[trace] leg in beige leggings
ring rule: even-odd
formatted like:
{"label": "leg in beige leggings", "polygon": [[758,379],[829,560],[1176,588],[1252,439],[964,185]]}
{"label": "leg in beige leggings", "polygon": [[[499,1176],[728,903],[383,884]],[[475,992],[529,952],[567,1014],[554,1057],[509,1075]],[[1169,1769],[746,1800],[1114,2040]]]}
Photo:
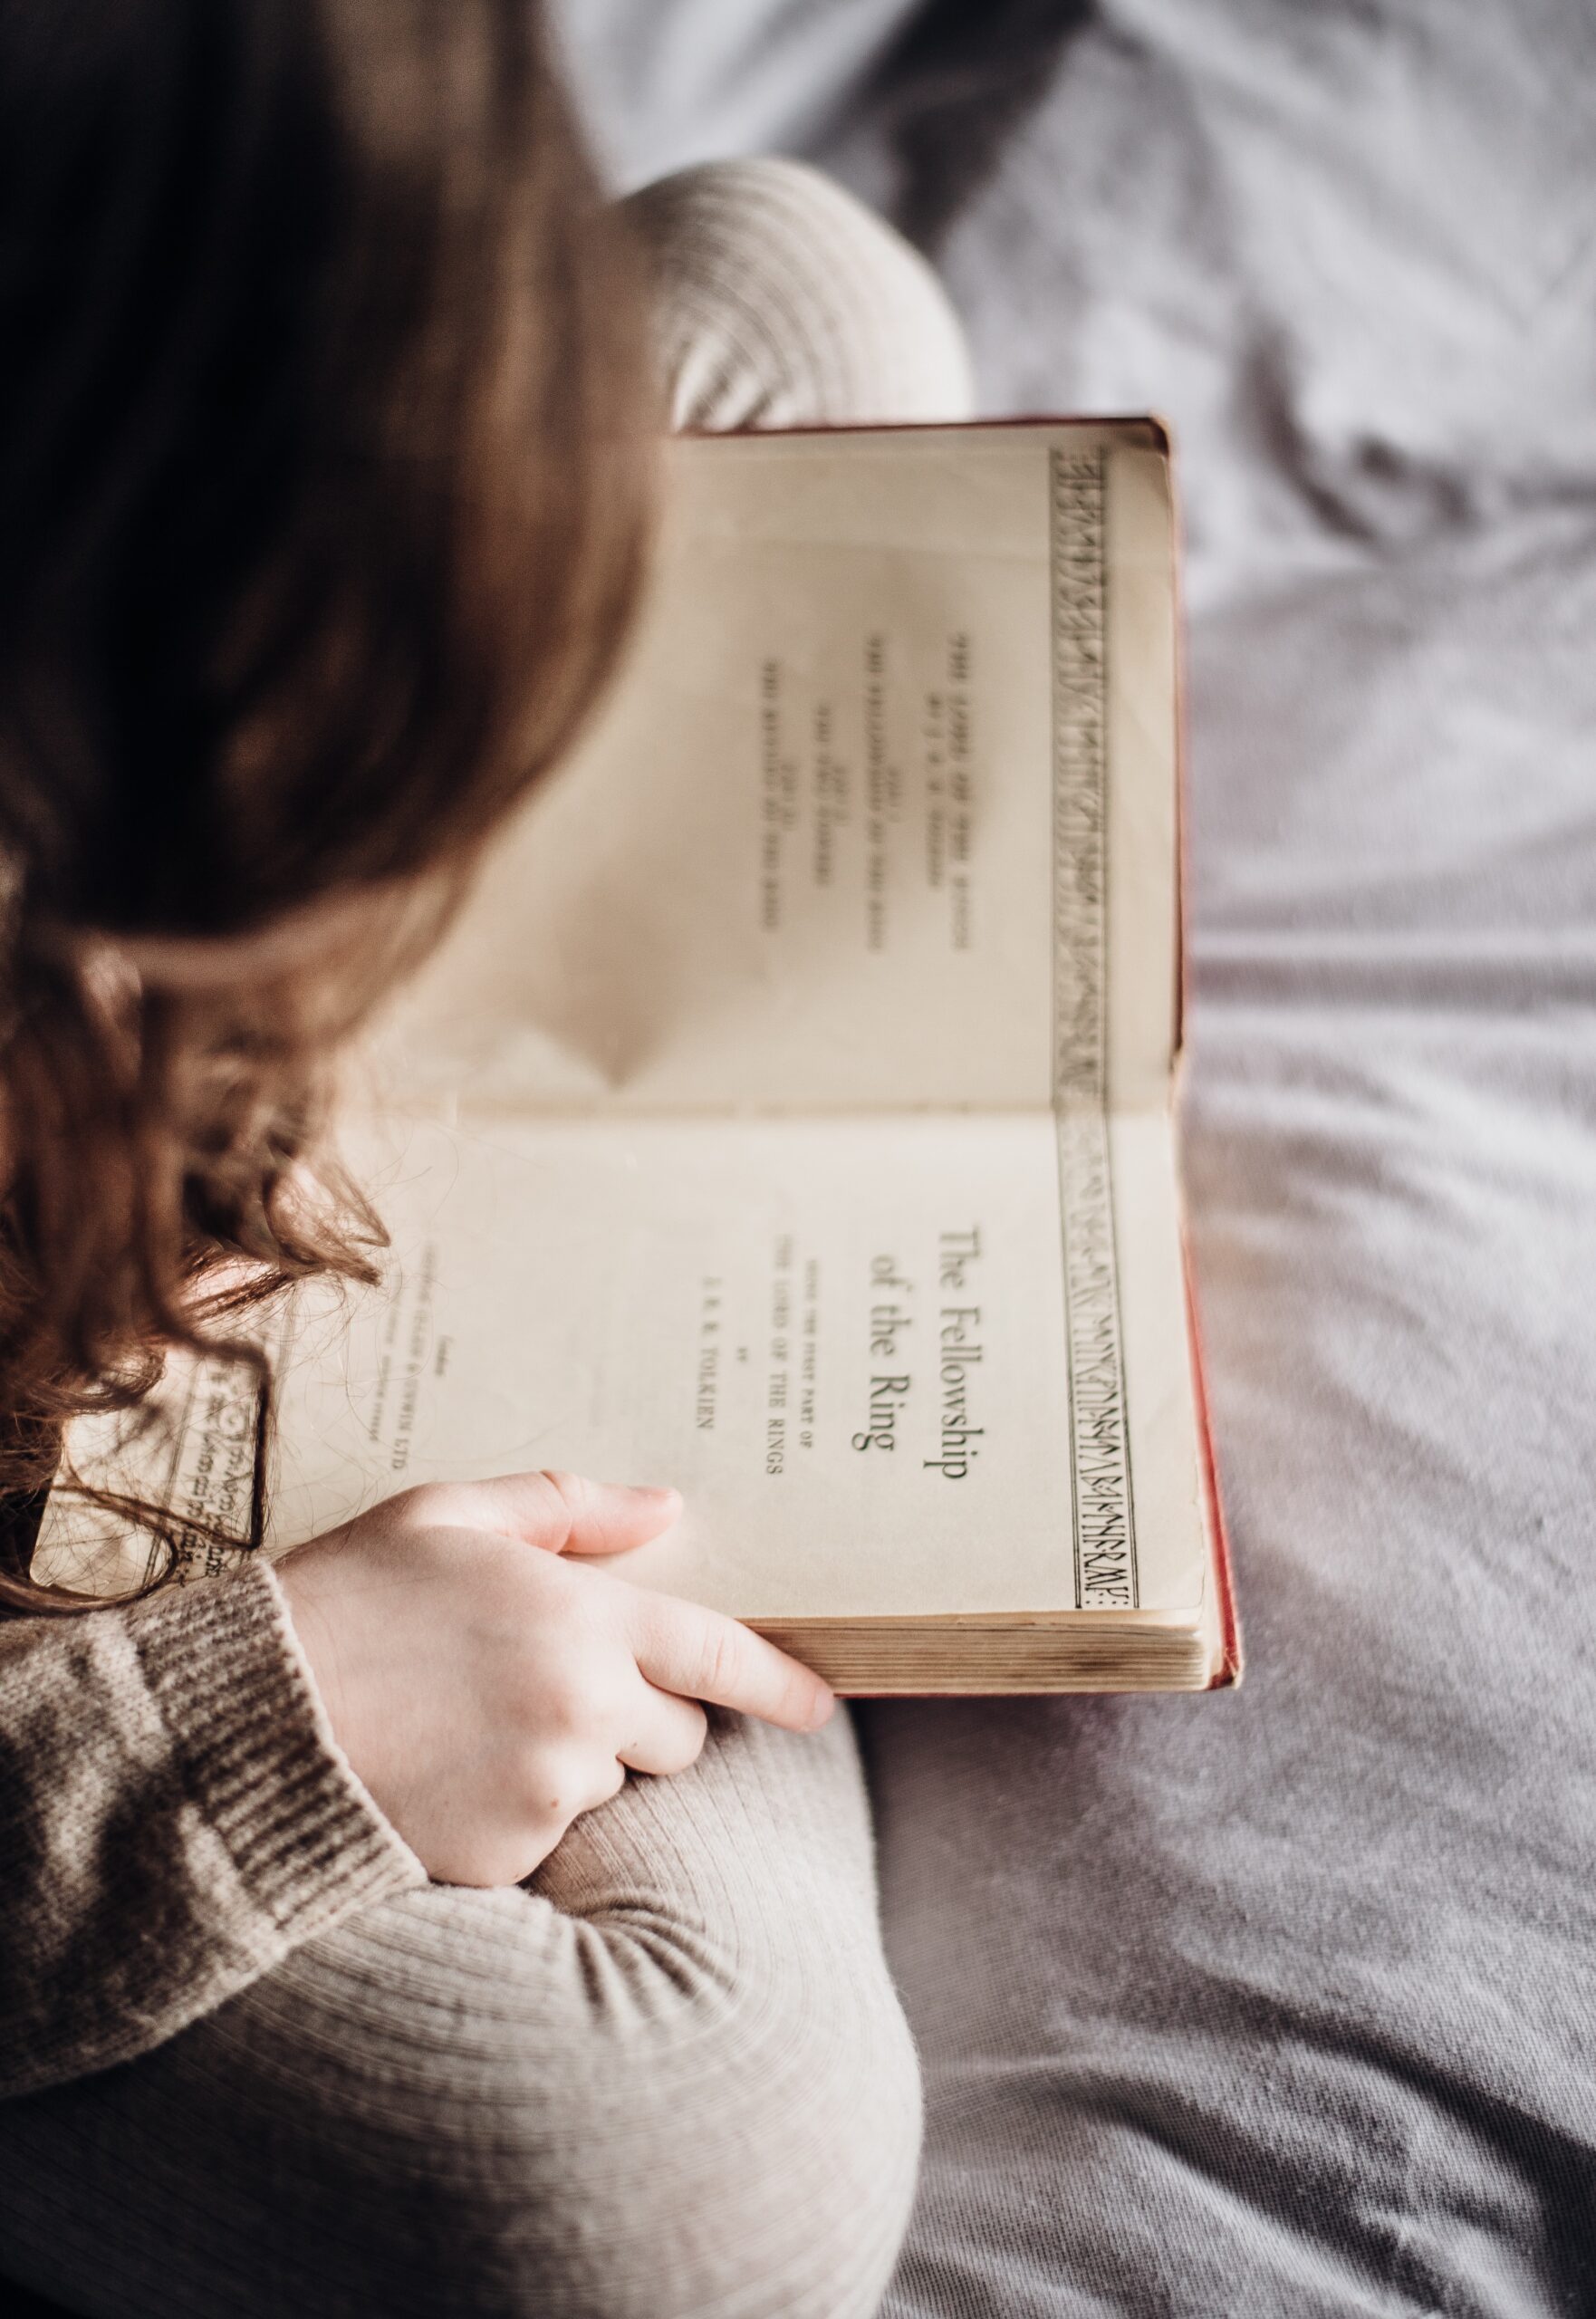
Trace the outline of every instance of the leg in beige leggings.
{"label": "leg in beige leggings", "polygon": [[626,205],[653,263],[661,361],[671,385],[673,425],[711,430],[876,421],[929,421],[966,418],[972,408],[971,373],[962,330],[932,270],[889,226],[822,175],[795,161],[749,159],[687,170],[640,190]]}
{"label": "leg in beige leggings", "polygon": [[[700,1765],[673,1782],[639,1780],[573,1829],[528,1891],[429,1888],[359,1914],[226,2006],[133,2065],[0,2110],[0,2268],[94,2319],[862,2319],[877,2306],[908,2218],[919,2136],[918,2070],[880,1946],[867,1803],[847,1717],[807,1739],[718,1716]],[[822,180],[783,163],[692,171],[634,198],[659,272],[662,339],[680,423],[718,425],[959,414],[969,390],[958,331],[929,274],[899,241]]]}
{"label": "leg in beige leggings", "polygon": [[918,2145],[918,2074],[879,1947],[868,1818],[850,1728],[841,1718],[813,1741],[720,1720],[699,1767],[673,1783],[639,1781],[572,1831],[530,1893],[432,1888],[359,1914],[210,2017],[130,2067],[0,2110],[0,2266],[78,2311],[113,2319],[430,2319],[443,2314],[623,2319],[843,2319],[874,2310],[907,2218]]}

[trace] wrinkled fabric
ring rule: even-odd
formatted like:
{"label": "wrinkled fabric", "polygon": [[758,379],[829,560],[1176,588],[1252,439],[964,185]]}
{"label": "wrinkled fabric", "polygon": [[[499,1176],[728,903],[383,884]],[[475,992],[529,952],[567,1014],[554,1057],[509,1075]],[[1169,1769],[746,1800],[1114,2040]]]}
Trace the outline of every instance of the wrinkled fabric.
{"label": "wrinkled fabric", "polygon": [[[837,9],[604,0],[609,38],[645,22],[682,63],[649,126],[686,159],[699,138],[805,147],[903,221],[941,267],[970,325],[987,409],[1159,409],[1179,439],[1189,542],[1191,965],[1186,1162],[1213,1414],[1251,1665],[1235,1698],[894,1704],[869,1716],[889,1947],[925,2057],[930,2111],[921,2199],[889,2319],[1438,2314],[1531,2319],[1596,2308],[1596,15],[1583,0],[1117,0],[1089,14],[1053,0]],[[589,83],[620,167],[631,132],[613,80]],[[812,44],[783,81],[761,65],[803,18]]]}

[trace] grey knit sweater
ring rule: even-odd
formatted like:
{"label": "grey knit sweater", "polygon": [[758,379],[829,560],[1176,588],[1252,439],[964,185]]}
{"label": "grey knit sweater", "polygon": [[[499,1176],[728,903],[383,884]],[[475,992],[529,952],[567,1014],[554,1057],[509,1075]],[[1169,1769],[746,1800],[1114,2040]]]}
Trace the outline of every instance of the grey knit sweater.
{"label": "grey knit sweater", "polygon": [[363,1903],[425,1880],[423,1869],[356,1781],[334,1740],[292,1632],[280,1589],[264,1564],[221,1580],[83,1617],[14,1619],[0,1630],[0,2095],[26,2092],[139,2055],[267,1971],[296,1946]]}

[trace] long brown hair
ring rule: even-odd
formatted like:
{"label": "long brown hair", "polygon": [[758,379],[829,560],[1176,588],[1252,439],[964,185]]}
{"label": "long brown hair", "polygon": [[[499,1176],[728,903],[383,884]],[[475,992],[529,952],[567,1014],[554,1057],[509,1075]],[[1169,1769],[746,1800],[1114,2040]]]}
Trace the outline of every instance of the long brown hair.
{"label": "long brown hair", "polygon": [[[92,10],[14,0],[0,8],[0,1498],[14,1514],[48,1487],[66,1419],[141,1401],[171,1345],[217,1346],[255,1362],[240,1312],[308,1273],[367,1271],[376,1227],[318,1153],[330,1055],[387,983],[425,948],[486,832],[565,747],[611,662],[639,583],[652,416],[629,255],[598,191],[529,0],[109,0]],[[0,1602],[65,1607],[28,1578],[25,1523],[0,1558]]]}

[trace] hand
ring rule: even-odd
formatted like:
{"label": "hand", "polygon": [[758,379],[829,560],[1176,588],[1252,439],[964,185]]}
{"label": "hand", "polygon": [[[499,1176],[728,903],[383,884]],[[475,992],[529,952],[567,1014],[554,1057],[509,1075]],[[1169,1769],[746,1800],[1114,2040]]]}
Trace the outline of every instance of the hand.
{"label": "hand", "polygon": [[574,1818],[618,1792],[628,1768],[661,1775],[686,1769],[703,1747],[706,1699],[802,1732],[824,1723],[834,1701],[822,1679],[735,1621],[701,1606],[633,1585],[587,1560],[639,1544],[666,1528],[681,1509],[677,1492],[595,1483],[561,1473],[527,1473],[476,1484],[415,1487],[287,1556],[276,1566],[295,1630],[340,1743],[370,1795],[436,1880],[483,1887],[520,1882],[550,1853]]}

